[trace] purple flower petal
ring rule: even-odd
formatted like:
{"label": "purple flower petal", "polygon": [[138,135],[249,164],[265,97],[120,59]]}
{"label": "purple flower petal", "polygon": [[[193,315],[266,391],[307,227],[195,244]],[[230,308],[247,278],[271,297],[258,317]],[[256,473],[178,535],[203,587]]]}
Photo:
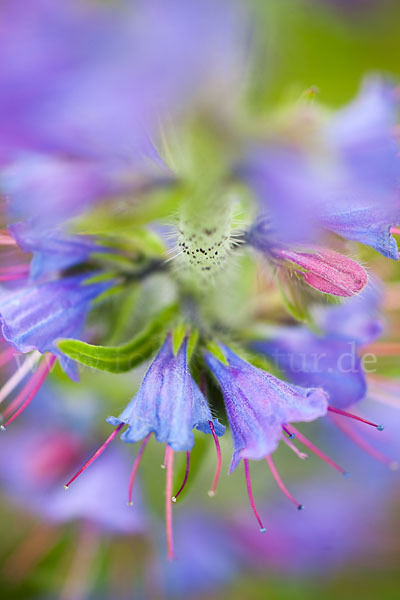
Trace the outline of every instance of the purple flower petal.
{"label": "purple flower petal", "polygon": [[206,361],[222,389],[225,405],[234,443],[234,453],[230,471],[234,470],[242,458],[261,459],[275,450],[282,436],[282,425],[292,422],[303,421],[311,421],[327,413],[327,394],[321,389],[307,389],[289,384],[257,368],[240,358],[224,345],[219,344],[229,364],[224,364],[210,352],[205,353]]}
{"label": "purple flower petal", "polygon": [[195,383],[189,371],[187,363],[187,338],[182,344],[176,356],[174,355],[171,336],[169,335],[147,372],[138,392],[118,418],[110,417],[106,420],[114,426],[124,422],[129,426],[120,438],[127,442],[134,443],[142,439],[150,432],[155,432],[156,441],[167,444],[175,451],[186,451],[192,449],[194,442],[193,429],[198,429],[205,433],[211,433],[209,421],[213,422],[216,433],[220,436],[224,434],[225,428],[219,423],[217,419],[213,419],[206,400]]}

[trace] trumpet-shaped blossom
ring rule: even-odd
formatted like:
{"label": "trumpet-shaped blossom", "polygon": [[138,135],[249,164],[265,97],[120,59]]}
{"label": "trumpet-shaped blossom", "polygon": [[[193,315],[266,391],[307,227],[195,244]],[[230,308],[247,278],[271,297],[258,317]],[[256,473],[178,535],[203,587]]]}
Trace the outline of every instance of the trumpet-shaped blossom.
{"label": "trumpet-shaped blossom", "polygon": [[234,452],[230,472],[234,470],[241,459],[261,459],[275,451],[282,437],[282,425],[299,421],[310,422],[326,414],[327,408],[327,394],[321,389],[304,388],[286,383],[247,362],[239,357],[226,346],[219,344],[226,359],[226,364],[210,352],[206,352],[206,360],[208,365],[221,387],[234,444]]}
{"label": "trumpet-shaped blossom", "polygon": [[176,355],[173,349],[172,338],[169,334],[163,345],[146,374],[139,391],[118,418],[109,417],[108,422],[113,425],[127,424],[128,428],[121,436],[124,441],[132,443],[138,442],[150,433],[154,433],[157,441],[165,443],[175,451],[190,451],[194,443],[193,429],[197,429],[205,433],[211,433],[210,424],[212,421],[216,435],[224,435],[225,428],[219,423],[217,419],[213,419],[208,405],[203,395],[192,377],[188,368],[187,357],[187,337],[183,342]]}
{"label": "trumpet-shaped blossom", "polygon": [[[122,434],[121,439],[129,443],[142,442],[133,465],[129,483],[128,494],[129,504],[133,504],[132,499],[133,486],[142,455],[151,435],[154,433],[157,441],[166,444],[166,448],[163,466],[167,469],[166,484],[166,528],[168,552],[168,560],[174,558],[171,502],[175,502],[185,485],[188,478],[190,465],[190,451],[194,444],[193,429],[212,434],[217,448],[218,462],[216,479],[218,479],[220,468],[220,451],[218,436],[224,435],[225,427],[212,417],[210,409],[203,395],[191,375],[188,366],[188,338],[185,337],[178,350],[174,352],[172,335],[169,334],[146,374],[139,391],[119,417],[108,417],[107,422],[117,427],[101,447],[65,486],[67,488],[106,448],[124,426],[128,426],[127,430]],[[173,496],[173,467],[174,451],[186,451],[187,460],[185,478],[178,492]]]}
{"label": "trumpet-shaped blossom", "polygon": [[57,356],[66,372],[71,378],[76,379],[78,375],[76,366],[59,351],[55,344],[57,338],[76,337],[80,335],[88,312],[94,299],[110,287],[110,281],[105,281],[94,283],[86,283],[88,274],[72,276],[36,285],[32,284],[17,290],[3,293],[0,298],[0,317],[3,338],[20,352],[24,353],[36,350],[42,353],[49,352]]}

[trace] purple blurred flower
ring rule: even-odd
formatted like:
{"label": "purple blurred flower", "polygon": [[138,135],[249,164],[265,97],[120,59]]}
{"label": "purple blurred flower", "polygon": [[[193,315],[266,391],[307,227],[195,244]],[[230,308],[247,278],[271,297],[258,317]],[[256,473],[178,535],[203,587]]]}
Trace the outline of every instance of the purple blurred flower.
{"label": "purple blurred flower", "polygon": [[347,490],[338,490],[339,482],[331,483],[320,478],[318,481],[308,481],[294,485],[296,495],[301,497],[306,509],[300,513],[286,510],[278,498],[262,506],[263,510],[268,516],[268,535],[264,537],[257,534],[250,522],[241,511],[236,517],[236,525],[232,523],[232,535],[245,549],[247,563],[250,569],[255,570],[278,572],[287,576],[296,576],[319,575],[345,567],[360,556],[374,564],[384,547],[387,522],[386,510],[377,510],[377,505],[382,506],[387,500],[377,485],[370,485],[367,492],[363,486],[351,485],[347,479],[341,483]]}
{"label": "purple blurred flower", "polygon": [[[242,551],[239,540],[235,539],[228,520],[223,516],[205,512],[199,509],[179,513],[176,519],[175,534],[177,553],[180,559],[162,567],[161,588],[165,587],[169,598],[177,598],[209,593],[235,579],[241,566],[242,558]],[[151,565],[151,574],[156,571],[155,565]]]}
{"label": "purple blurred flower", "polygon": [[220,344],[220,348],[226,358],[226,364],[209,352],[206,353],[206,362],[221,387],[234,444],[234,452],[230,472],[234,470],[241,459],[261,459],[275,451],[282,436],[282,426],[292,422],[302,421],[307,422],[312,421],[326,414],[327,406],[327,396],[322,389],[308,389],[288,384],[243,360],[231,351],[227,346]]}
{"label": "purple blurred flower", "polygon": [[195,3],[176,0],[166,3],[161,0],[122,1],[112,5],[74,0],[61,4],[46,0],[32,0],[28,6],[20,0],[8,0],[1,6],[0,31],[4,43],[1,50],[0,85],[3,93],[0,102],[2,137],[0,159],[11,162],[3,180],[3,190],[9,198],[12,214],[39,217],[58,221],[86,209],[92,202],[136,190],[137,174],[148,177],[168,174],[152,143],[162,115],[175,115],[197,98],[206,96],[211,86],[214,93],[235,89],[238,73],[236,69],[241,52],[242,24],[234,7],[228,2],[215,3],[210,0]]}
{"label": "purple blurred flower", "polygon": [[398,259],[397,245],[390,233],[390,227],[400,221],[400,215],[398,190],[400,175],[398,149],[394,139],[397,105],[394,92],[387,84],[378,80],[367,80],[355,101],[331,117],[326,124],[320,124],[320,133],[326,152],[312,157],[307,146],[304,150],[297,146],[282,145],[253,148],[238,169],[239,176],[250,185],[258,202],[262,218],[266,217],[270,222],[270,228],[277,242],[311,244],[319,241],[324,230],[332,231],[347,239],[371,246],[389,258]]}
{"label": "purple blurred flower", "polygon": [[304,327],[274,327],[270,329],[268,340],[253,342],[252,347],[274,361],[295,384],[305,386],[321,387],[329,393],[329,405],[342,409],[358,402],[366,396],[367,384],[362,363],[358,353],[360,346],[371,342],[382,333],[382,324],[379,314],[379,306],[381,299],[381,289],[372,279],[365,292],[341,305],[319,309],[316,314],[316,322],[322,331],[321,336]]}
{"label": "purple blurred flower", "polygon": [[63,427],[34,429],[30,427],[20,427],[7,432],[1,440],[3,447],[0,478],[2,482],[3,493],[29,512],[52,523],[61,524],[77,520],[94,523],[101,531],[116,534],[128,534],[146,531],[146,520],[141,505],[139,493],[137,510],[133,511],[126,505],[126,481],[129,476],[129,463],[123,454],[116,449],[111,449],[100,462],[92,467],[80,485],[66,493],[62,484],[66,474],[77,462],[84,449],[82,439],[75,431]]}

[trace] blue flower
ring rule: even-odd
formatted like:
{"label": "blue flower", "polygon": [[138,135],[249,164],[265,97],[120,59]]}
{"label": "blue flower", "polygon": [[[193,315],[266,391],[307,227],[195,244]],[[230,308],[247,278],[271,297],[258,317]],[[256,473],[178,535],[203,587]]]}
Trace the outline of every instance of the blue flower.
{"label": "blue flower", "polygon": [[24,222],[18,222],[8,227],[9,231],[21,249],[28,253],[34,253],[30,265],[30,277],[34,280],[47,276],[56,274],[58,272],[78,264],[87,261],[92,253],[97,253],[112,252],[112,249],[100,245],[88,237],[82,236],[71,236],[65,235],[61,230],[52,230],[39,232],[32,228]]}
{"label": "blue flower", "polygon": [[217,419],[213,419],[208,405],[203,395],[191,375],[188,366],[186,337],[175,356],[173,349],[172,336],[169,334],[162,347],[147,372],[138,392],[118,418],[110,417],[106,420],[113,425],[128,424],[128,429],[122,434],[121,439],[130,443],[134,443],[144,438],[150,433],[154,433],[157,441],[166,444],[175,451],[189,451],[193,447],[194,441],[193,429],[197,429],[205,433],[212,433],[209,422],[213,423],[216,435],[222,436],[226,429],[219,423]]}
{"label": "blue flower", "polygon": [[321,387],[329,393],[329,405],[343,409],[363,399],[367,391],[367,384],[362,362],[358,354],[359,347],[372,341],[381,334],[383,326],[379,314],[379,306],[381,299],[381,291],[377,283],[371,280],[364,293],[351,299],[342,305],[318,309],[315,315],[317,325],[322,329],[322,334],[318,335],[307,328],[298,326],[288,327],[274,327],[270,329],[268,339],[254,342],[251,347],[270,358],[296,385]]}
{"label": "blue flower", "polygon": [[362,244],[372,247],[386,257],[395,260],[399,260],[399,252],[396,240],[391,233],[391,227],[400,222],[400,208],[393,207],[392,209],[386,210],[378,205],[370,205],[359,208],[349,208],[334,212],[328,212],[322,215],[319,220],[321,227],[333,232],[348,240],[356,241]]}
{"label": "blue flower", "polygon": [[80,335],[88,312],[94,299],[110,287],[112,283],[108,281],[93,283],[85,282],[90,277],[86,274],[67,277],[58,280],[50,281],[37,285],[28,285],[19,290],[3,293],[0,297],[0,320],[4,339],[11,344],[19,351],[24,353],[36,350],[42,353],[49,351],[58,357],[63,368],[72,379],[77,379],[78,375],[76,366],[61,353],[55,345],[55,341],[60,338],[74,338]]}
{"label": "blue flower", "polygon": [[272,329],[270,338],[264,341],[257,341],[252,344],[253,349],[265,355],[277,365],[293,383],[303,386],[322,387],[329,395],[329,404],[338,408],[345,408],[361,400],[366,394],[367,387],[361,361],[354,343],[341,339],[319,337],[304,327],[283,327]]}
{"label": "blue flower", "polygon": [[327,408],[327,394],[321,389],[308,389],[292,385],[280,380],[240,358],[224,345],[219,345],[226,359],[226,364],[208,351],[205,356],[207,363],[222,389],[229,423],[234,443],[234,452],[230,472],[234,470],[241,459],[260,459],[275,451],[282,437],[282,426],[291,422],[303,421],[307,422],[312,421],[326,414]]}

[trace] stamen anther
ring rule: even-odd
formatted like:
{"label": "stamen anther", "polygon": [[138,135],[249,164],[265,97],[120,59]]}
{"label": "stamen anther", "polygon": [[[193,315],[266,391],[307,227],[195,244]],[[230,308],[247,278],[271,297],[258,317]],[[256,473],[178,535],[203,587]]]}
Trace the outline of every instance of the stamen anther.
{"label": "stamen anther", "polygon": [[293,432],[290,432],[288,428],[284,425],[281,425],[282,429],[286,434],[290,440],[293,440],[296,436],[297,435]]}

